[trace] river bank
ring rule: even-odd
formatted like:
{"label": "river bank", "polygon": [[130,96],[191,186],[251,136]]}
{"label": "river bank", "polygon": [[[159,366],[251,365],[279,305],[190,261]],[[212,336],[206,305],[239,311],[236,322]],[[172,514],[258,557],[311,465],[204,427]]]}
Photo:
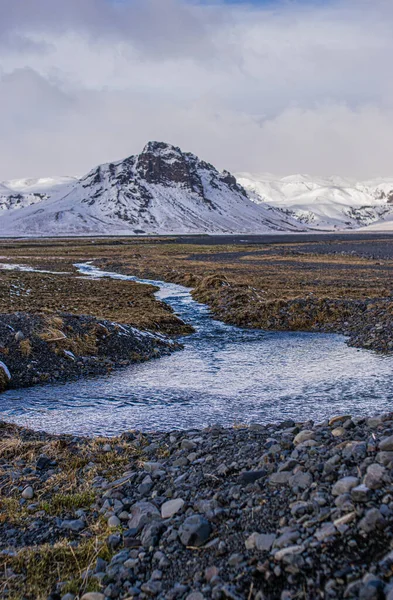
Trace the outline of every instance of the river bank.
{"label": "river bank", "polygon": [[331,598],[392,599],[393,494],[393,413],[371,418],[352,418],[347,414],[322,423],[285,421],[275,424],[157,433],[125,432],[116,438],[84,438],[66,435],[52,436],[1,422],[0,471],[1,498],[0,533],[1,592],[3,598],[54,599],[154,598],[199,600],[203,598],[277,600]]}
{"label": "river bank", "polygon": [[159,334],[139,330],[131,326],[85,316],[77,316],[61,313],[54,315],[44,315],[18,312],[9,314],[0,314],[0,358],[0,392],[45,383],[55,383],[78,379],[82,377],[107,374],[117,368],[161,357],[181,348],[180,344]]}

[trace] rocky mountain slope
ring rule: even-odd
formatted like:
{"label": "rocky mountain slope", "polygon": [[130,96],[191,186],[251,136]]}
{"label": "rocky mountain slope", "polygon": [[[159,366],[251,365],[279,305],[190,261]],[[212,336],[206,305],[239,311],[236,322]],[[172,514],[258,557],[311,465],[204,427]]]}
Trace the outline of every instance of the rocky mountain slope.
{"label": "rocky mountain slope", "polygon": [[382,179],[358,182],[338,177],[322,178],[312,177],[305,175],[297,175],[279,178],[269,175],[254,176],[249,174],[240,174],[237,179],[245,188],[252,199],[258,204],[268,204],[282,210],[284,214],[291,216],[312,229],[331,230],[357,229],[371,226],[383,230],[393,229],[393,179]]}
{"label": "rocky mountain slope", "polygon": [[[161,142],[149,142],[140,154],[119,161],[98,166],[81,179],[39,199],[36,191],[23,195],[19,203],[24,210],[10,210],[0,218],[0,235],[50,235],[123,234],[220,233],[244,232],[293,231],[305,230],[304,226],[281,211],[266,205],[259,206],[251,201],[244,189],[228,171],[219,172],[212,166],[190,153],[184,153],[178,148]],[[14,208],[12,200],[8,200],[8,208]]]}

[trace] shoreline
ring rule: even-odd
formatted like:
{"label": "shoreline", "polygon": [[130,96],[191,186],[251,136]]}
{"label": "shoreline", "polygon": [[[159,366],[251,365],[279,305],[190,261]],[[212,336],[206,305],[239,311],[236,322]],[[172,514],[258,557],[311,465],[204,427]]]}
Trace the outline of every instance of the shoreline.
{"label": "shoreline", "polygon": [[51,435],[0,422],[0,566],[7,577],[0,581],[4,598],[98,600],[136,598],[180,599],[251,599],[384,598],[393,598],[393,413],[371,417],[338,416],[322,423],[285,421],[273,424],[165,432],[126,431],[116,438],[89,438],[67,435]]}

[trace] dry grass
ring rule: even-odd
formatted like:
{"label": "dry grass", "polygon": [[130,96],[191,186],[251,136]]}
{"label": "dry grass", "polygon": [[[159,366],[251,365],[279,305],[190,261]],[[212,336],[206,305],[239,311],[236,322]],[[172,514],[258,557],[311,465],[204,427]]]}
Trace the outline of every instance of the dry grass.
{"label": "dry grass", "polygon": [[19,344],[20,350],[23,356],[27,357],[31,355],[32,349],[32,345],[30,340],[28,339],[23,339],[25,340],[21,340]]}
{"label": "dry grass", "polygon": [[93,566],[98,557],[108,560],[111,556],[111,552],[103,540],[107,532],[103,532],[100,536],[83,541],[76,547],[72,547],[66,542],[60,542],[52,546],[46,545],[35,548],[22,549],[15,557],[0,557],[0,568],[5,574],[9,568],[16,573],[17,577],[5,577],[0,585],[0,596],[11,598],[24,598],[28,600],[45,600],[58,582],[67,582],[61,593],[71,593],[81,595],[88,591],[95,591],[99,589],[98,581],[86,578],[83,573]]}

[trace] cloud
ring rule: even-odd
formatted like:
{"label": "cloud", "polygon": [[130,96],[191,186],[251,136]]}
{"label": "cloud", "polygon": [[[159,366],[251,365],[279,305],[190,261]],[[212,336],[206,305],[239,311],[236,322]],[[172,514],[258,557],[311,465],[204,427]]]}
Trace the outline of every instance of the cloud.
{"label": "cloud", "polygon": [[220,167],[236,171],[333,173],[363,177],[393,174],[390,151],[393,128],[393,85],[389,76],[392,53],[393,5],[383,0],[342,0],[323,6],[281,3],[271,8],[230,4],[188,2],[184,0],[127,0],[121,3],[102,0],[34,0],[0,0],[0,65],[0,115],[0,179],[56,173],[83,173],[98,163],[119,158],[141,150],[148,139],[166,140],[193,151]]}

